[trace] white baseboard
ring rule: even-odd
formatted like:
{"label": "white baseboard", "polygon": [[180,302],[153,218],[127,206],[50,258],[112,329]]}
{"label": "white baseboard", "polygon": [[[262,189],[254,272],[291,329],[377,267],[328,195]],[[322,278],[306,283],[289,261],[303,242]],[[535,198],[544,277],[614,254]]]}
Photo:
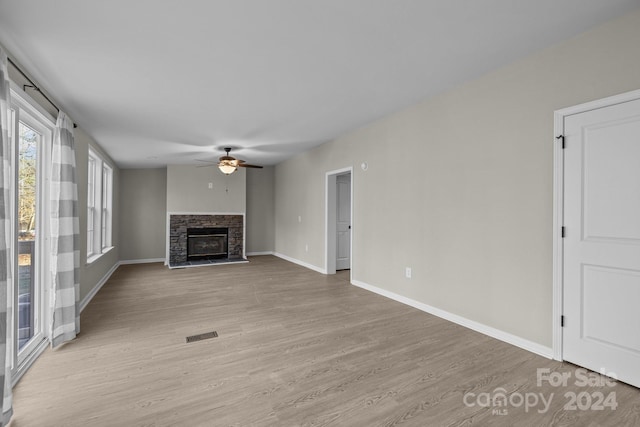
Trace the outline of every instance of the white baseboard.
{"label": "white baseboard", "polygon": [[163,263],[165,262],[165,258],[154,258],[152,259],[147,259],[127,260],[123,260],[119,262],[119,265],[141,264],[148,263]]}
{"label": "white baseboard", "polygon": [[112,266],[112,267],[102,278],[86,296],[84,297],[80,303],[80,313],[84,310],[91,300],[93,298],[109,279],[111,276],[120,265],[120,262],[118,262]]}
{"label": "white baseboard", "polygon": [[422,303],[401,295],[356,280],[352,280],[352,284],[359,287],[394,300],[433,315],[460,325],[531,352],[549,359],[553,358],[553,349],[492,327],[483,324],[426,304]]}
{"label": "white baseboard", "polygon": [[257,252],[249,252],[245,255],[248,256],[259,256],[270,255],[274,255],[274,252],[272,251],[259,251]]}
{"label": "white baseboard", "polygon": [[325,269],[318,267],[300,260],[290,257],[286,255],[275,252],[272,254],[280,258],[293,263],[323,274],[327,274]]}

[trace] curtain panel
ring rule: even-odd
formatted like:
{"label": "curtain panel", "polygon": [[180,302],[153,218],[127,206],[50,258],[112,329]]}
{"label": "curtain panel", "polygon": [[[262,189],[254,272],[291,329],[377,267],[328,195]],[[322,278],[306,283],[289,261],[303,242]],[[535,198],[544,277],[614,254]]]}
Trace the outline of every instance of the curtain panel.
{"label": "curtain panel", "polygon": [[8,134],[8,114],[10,91],[7,68],[7,55],[0,47],[0,195],[0,388],[2,407],[2,417],[0,421],[0,425],[4,426],[9,423],[12,413],[11,372],[11,327],[12,301],[10,287],[12,283],[9,241],[11,234],[10,198],[11,174],[11,164]]}
{"label": "curtain panel", "polygon": [[79,293],[79,222],[77,204],[77,193],[75,147],[73,132],[73,122],[60,110],[57,120],[52,151],[51,204],[51,267],[53,292],[51,332],[52,348],[75,338],[80,329]]}

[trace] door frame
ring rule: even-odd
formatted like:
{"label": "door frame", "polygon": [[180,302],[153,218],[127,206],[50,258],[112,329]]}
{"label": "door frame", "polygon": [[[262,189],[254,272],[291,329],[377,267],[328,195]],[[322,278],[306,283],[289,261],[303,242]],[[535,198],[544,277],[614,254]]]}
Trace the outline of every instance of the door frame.
{"label": "door frame", "polygon": [[554,112],[554,164],[553,187],[553,276],[552,341],[553,359],[563,361],[562,351],[563,337],[561,322],[561,317],[563,313],[563,298],[564,284],[563,280],[564,254],[564,244],[562,236],[562,228],[564,224],[564,154],[562,140],[559,136],[564,135],[564,121],[565,117],[640,99],[640,90],[636,90],[561,109]]}
{"label": "door frame", "polygon": [[[37,183],[37,202],[39,206],[37,215],[38,239],[36,250],[39,255],[36,270],[36,277],[41,289],[40,297],[42,310],[38,315],[43,340],[33,342],[23,348],[26,353],[20,357],[17,344],[18,306],[16,301],[17,295],[11,295],[14,301],[12,324],[12,341],[11,345],[12,369],[12,387],[19,380],[44,350],[48,347],[51,336],[50,323],[52,314],[49,302],[52,283],[50,275],[50,258],[49,254],[50,244],[50,183],[52,147],[56,120],[48,112],[37,103],[17,85],[11,81],[10,85],[11,95],[10,107],[18,109],[14,124],[16,133],[19,121],[25,121],[28,126],[32,126],[43,135],[46,139],[39,148],[37,163],[38,172],[40,176]],[[12,161],[15,170],[12,176],[12,182],[11,207],[13,216],[17,219],[16,190],[18,153],[16,149],[16,136],[12,135],[11,148]],[[18,262],[15,246],[11,251],[12,269],[16,272],[16,276],[11,280],[17,280]],[[13,220],[11,228],[11,239],[15,242],[18,236],[17,224]]]}
{"label": "door frame", "polygon": [[[326,274],[336,274],[336,249],[337,217],[336,213],[337,205],[336,176],[348,173],[351,175],[350,189],[350,214],[351,218],[350,249],[350,266],[353,267],[353,217],[354,197],[353,193],[354,185],[354,181],[353,166],[348,167],[326,172],[325,177],[325,270]],[[350,282],[351,278],[352,267],[350,270]]]}

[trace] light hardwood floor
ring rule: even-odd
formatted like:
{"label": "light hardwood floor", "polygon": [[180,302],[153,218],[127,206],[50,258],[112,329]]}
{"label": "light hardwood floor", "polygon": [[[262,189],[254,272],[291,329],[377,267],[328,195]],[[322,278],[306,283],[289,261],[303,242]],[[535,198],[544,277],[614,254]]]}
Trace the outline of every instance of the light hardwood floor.
{"label": "light hardwood floor", "polygon": [[[627,426],[640,425],[640,390],[620,383],[612,387],[578,387],[573,377],[565,387],[537,386],[536,374],[538,367],[574,375],[576,366],[552,361],[350,285],[347,272],[325,276],[270,256],[254,257],[248,264],[169,270],[159,264],[121,266],[82,314],[82,332],[76,340],[55,351],[47,350],[14,389],[14,418],[10,427],[65,426],[393,426],[488,426]],[[615,393],[617,410],[565,410],[566,393],[597,393]],[[513,402],[501,407],[481,407],[477,402],[501,387]],[[546,412],[542,403],[532,408],[516,407],[520,396],[531,399],[534,394],[552,402]],[[216,330],[220,337],[187,344],[185,336]]]}

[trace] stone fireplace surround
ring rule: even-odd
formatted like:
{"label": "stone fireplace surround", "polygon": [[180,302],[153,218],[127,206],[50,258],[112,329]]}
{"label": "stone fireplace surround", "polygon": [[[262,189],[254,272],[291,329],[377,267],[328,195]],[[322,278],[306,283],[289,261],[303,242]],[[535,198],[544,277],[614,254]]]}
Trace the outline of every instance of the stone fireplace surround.
{"label": "stone fireplace surround", "polygon": [[169,215],[169,258],[168,263],[169,267],[180,267],[189,266],[190,264],[187,260],[187,228],[228,228],[228,259],[219,261],[237,262],[245,260],[244,251],[244,214],[189,214],[173,213]]}

